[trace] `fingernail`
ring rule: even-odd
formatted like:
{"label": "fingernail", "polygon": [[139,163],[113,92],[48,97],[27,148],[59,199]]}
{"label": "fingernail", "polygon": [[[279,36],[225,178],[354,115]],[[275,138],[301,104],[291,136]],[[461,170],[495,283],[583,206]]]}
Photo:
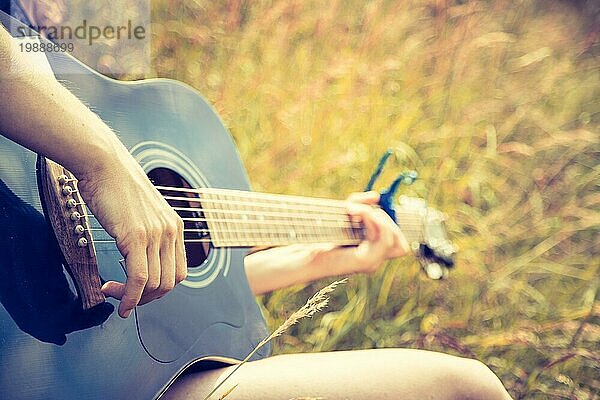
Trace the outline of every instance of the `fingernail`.
{"label": "fingernail", "polygon": [[128,310],[123,314],[123,318],[128,318],[130,315],[132,311],[133,310]]}

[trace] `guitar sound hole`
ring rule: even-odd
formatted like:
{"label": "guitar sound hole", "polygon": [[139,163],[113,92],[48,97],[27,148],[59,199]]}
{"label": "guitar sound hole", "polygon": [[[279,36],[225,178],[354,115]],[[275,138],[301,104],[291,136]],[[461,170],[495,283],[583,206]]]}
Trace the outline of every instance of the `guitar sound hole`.
{"label": "guitar sound hole", "polygon": [[[171,199],[167,198],[167,202],[174,208],[179,215],[184,221],[184,236],[188,267],[194,267],[203,263],[208,256],[210,249],[210,244],[206,222],[202,221],[204,218],[200,203],[191,199],[199,199],[198,193],[160,189],[160,192],[166,197],[189,198],[190,200]],[[169,169],[160,167],[149,171],[147,175],[155,186],[165,186],[192,189],[191,185],[182,177],[177,173]]]}

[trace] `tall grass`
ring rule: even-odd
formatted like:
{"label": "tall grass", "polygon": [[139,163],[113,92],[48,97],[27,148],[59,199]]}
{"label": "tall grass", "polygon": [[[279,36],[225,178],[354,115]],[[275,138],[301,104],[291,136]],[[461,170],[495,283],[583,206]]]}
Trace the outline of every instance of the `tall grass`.
{"label": "tall grass", "polygon": [[[444,283],[427,281],[412,260],[395,261],[371,277],[356,277],[333,297],[333,310],[307,324],[293,326],[276,344],[276,353],[397,346],[426,348],[476,357],[489,364],[516,398],[596,399],[600,390],[600,134],[600,75],[598,49],[586,17],[569,1],[443,1],[439,0],[387,1],[201,1],[159,0],[154,2],[154,63],[157,75],[182,80],[199,89],[215,106],[234,135],[255,190],[340,198],[363,187],[382,152],[391,147],[396,151],[395,163],[381,179],[388,182],[402,169],[417,169],[421,179],[404,192],[420,196],[449,215],[449,231],[460,249],[457,268]],[[261,300],[271,327],[279,326],[315,287],[311,285],[266,295]]]}

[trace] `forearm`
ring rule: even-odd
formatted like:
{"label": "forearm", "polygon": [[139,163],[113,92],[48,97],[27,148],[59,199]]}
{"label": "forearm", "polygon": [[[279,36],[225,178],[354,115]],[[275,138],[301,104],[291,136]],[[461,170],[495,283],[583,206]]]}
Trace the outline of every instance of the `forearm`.
{"label": "forearm", "polygon": [[28,54],[18,51],[14,41],[4,29],[0,28],[0,132],[9,138],[60,163],[72,171],[76,176],[85,170],[98,168],[122,154],[124,149],[109,127],[103,122],[49,73],[42,70],[28,58]]}
{"label": "forearm", "polygon": [[253,253],[245,257],[244,265],[250,286],[254,294],[258,295],[270,292],[274,290],[302,283],[306,283],[327,277],[343,275],[358,272],[358,266],[352,252],[356,249],[352,247],[338,247],[326,244],[316,244],[312,245],[293,245],[274,248]]}
{"label": "forearm", "polygon": [[117,247],[124,257],[127,277],[126,282],[108,281],[102,287],[102,293],[120,300],[119,315],[127,318],[135,307],[163,296],[187,276],[187,264],[183,242],[183,221],[151,183],[142,169],[108,126],[56,80],[50,71],[41,68],[47,61],[18,51],[12,38],[0,26],[0,132],[17,142],[50,158],[68,168],[79,179],[78,189],[87,206],[108,234],[115,238]]}
{"label": "forearm", "polygon": [[366,230],[365,239],[356,246],[310,245],[296,245],[270,249],[254,253],[245,258],[245,269],[251,288],[255,294],[262,294],[277,289],[301,283],[305,283],[326,277],[352,274],[361,272],[366,273],[374,273],[385,260],[409,254],[409,246],[398,226],[380,207],[372,207],[380,200],[377,191],[351,194],[348,210],[350,218],[356,222],[362,222]]}

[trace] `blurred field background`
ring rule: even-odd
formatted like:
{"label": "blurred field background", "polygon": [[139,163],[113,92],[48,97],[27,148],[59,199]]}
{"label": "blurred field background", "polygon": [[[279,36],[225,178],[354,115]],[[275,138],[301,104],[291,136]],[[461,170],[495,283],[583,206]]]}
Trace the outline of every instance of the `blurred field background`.
{"label": "blurred field background", "polygon": [[[399,346],[429,349],[478,358],[493,368],[516,399],[600,399],[600,13],[597,1],[506,0],[320,1],[248,1],[154,0],[152,18],[154,75],[182,80],[196,88],[213,104],[234,136],[255,190],[339,198],[363,188],[383,151],[393,148],[396,156],[379,183],[388,183],[402,170],[417,169],[421,179],[402,193],[423,197],[431,205],[447,213],[449,233],[460,249],[457,268],[444,283],[428,281],[411,258],[392,263],[373,276],[351,278],[350,283],[336,292],[330,311],[296,326],[274,344],[276,353]],[[261,300],[270,327],[275,328],[325,282],[265,295]]]}
{"label": "blurred field background", "polygon": [[[153,2],[153,64],[157,76],[178,79],[196,87],[216,108],[235,138],[255,190],[340,198],[363,188],[383,151],[392,147],[396,156],[379,183],[388,183],[402,170],[417,169],[421,179],[402,192],[422,197],[449,216],[449,233],[460,249],[458,266],[445,282],[428,281],[411,258],[392,263],[371,277],[355,277],[336,293],[329,312],[296,326],[275,343],[275,353],[399,346],[430,349],[479,358],[496,372],[515,398],[600,399],[600,55],[598,6],[591,1],[455,1],[433,0],[395,1],[204,1],[158,0]],[[270,327],[275,328],[324,282],[267,295],[261,299]]]}

